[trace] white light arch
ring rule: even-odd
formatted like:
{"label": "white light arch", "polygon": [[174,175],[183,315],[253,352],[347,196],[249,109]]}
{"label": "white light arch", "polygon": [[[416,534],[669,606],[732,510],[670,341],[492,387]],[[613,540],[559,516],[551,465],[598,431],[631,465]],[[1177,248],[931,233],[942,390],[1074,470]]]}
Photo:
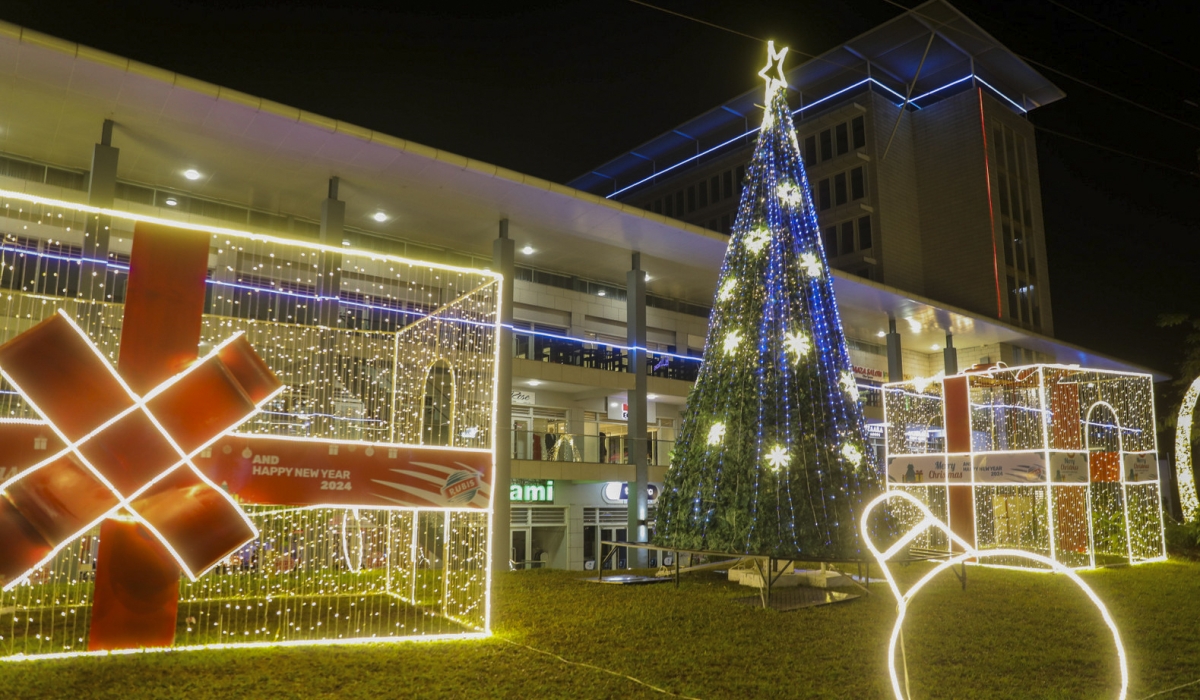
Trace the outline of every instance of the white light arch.
{"label": "white light arch", "polygon": [[[1126,654],[1117,628],[1108,610],[1096,594],[1073,570],[1047,557],[1015,549],[1000,549],[980,551],[952,532],[946,524],[937,519],[924,503],[905,491],[893,490],[880,495],[866,506],[861,523],[862,539],[883,570],[887,582],[897,600],[898,612],[889,643],[888,669],[893,690],[897,700],[906,700],[895,667],[896,648],[910,601],[923,586],[946,569],[972,559],[988,557],[1021,557],[1048,567],[1051,571],[1065,575],[1084,592],[1097,608],[1112,634],[1118,656],[1121,682],[1117,698],[1123,700],[1127,697],[1128,677]],[[903,594],[886,563],[931,526],[943,531],[950,540],[962,547],[963,552],[938,564]],[[872,511],[880,504],[892,498],[900,498],[909,502],[922,513],[923,519],[883,553],[879,551],[870,537],[868,522]]]}
{"label": "white light arch", "polygon": [[1200,393],[1200,377],[1197,377],[1189,387],[1184,397],[1178,413],[1176,432],[1176,473],[1179,496],[1182,513],[1185,522],[1192,522],[1200,518],[1200,499],[1198,499],[1192,465],[1191,444],[1191,434],[1193,415]]}

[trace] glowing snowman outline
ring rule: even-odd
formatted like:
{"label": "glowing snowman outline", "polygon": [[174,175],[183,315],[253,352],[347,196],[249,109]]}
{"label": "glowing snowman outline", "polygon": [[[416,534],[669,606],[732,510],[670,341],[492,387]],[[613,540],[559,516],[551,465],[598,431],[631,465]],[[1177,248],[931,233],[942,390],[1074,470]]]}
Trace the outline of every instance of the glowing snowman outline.
{"label": "glowing snowman outline", "polygon": [[[1107,608],[1091,588],[1071,569],[1047,557],[1017,549],[996,549],[980,551],[952,532],[948,526],[933,515],[926,505],[907,492],[891,490],[877,497],[866,506],[861,523],[863,540],[883,571],[887,582],[897,600],[898,612],[889,643],[888,669],[896,700],[905,700],[895,668],[896,645],[906,617],[908,604],[923,586],[946,569],[970,559],[1007,556],[1024,558],[1047,566],[1055,573],[1061,573],[1074,582],[1089,598],[1100,612],[1113,637],[1118,655],[1121,680],[1118,700],[1126,700],[1128,685],[1128,672],[1126,655],[1118,629]],[[886,563],[930,527],[936,527],[946,534],[948,538],[962,548],[962,552],[940,563],[903,594]],[[883,553],[878,550],[869,535],[868,520],[875,507],[895,496],[912,503],[923,515],[923,520],[914,527]]]}

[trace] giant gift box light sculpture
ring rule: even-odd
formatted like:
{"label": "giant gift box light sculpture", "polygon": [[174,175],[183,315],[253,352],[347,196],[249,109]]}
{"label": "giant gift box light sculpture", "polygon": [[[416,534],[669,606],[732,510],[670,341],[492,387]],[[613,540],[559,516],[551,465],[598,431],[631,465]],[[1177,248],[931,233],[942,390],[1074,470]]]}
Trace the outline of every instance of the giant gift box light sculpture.
{"label": "giant gift box light sculpture", "polygon": [[[148,217],[1,192],[0,227],[39,232],[37,239],[8,232],[0,245],[7,294],[0,301],[0,366],[5,382],[0,399],[0,535],[7,544],[0,554],[0,659],[132,649],[475,636],[488,633],[488,556],[498,275],[200,225],[171,226]],[[107,254],[97,251],[93,233],[105,224],[112,228]]]}
{"label": "giant gift box light sculpture", "polygon": [[[889,490],[903,490],[921,501],[962,539],[978,550],[1017,549],[1042,556],[1074,569],[1122,563],[1136,564],[1165,559],[1151,375],[1042,364],[1010,368],[994,366],[970,370],[955,376],[890,383],[883,386]],[[950,552],[952,543],[935,529],[916,541],[921,548]],[[1028,567],[1030,560],[989,557],[989,563]]]}

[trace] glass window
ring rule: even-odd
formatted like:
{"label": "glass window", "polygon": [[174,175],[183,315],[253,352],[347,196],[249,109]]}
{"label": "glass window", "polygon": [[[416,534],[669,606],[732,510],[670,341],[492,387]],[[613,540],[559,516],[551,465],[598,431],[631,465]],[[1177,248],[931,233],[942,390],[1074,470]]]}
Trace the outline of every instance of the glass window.
{"label": "glass window", "polygon": [[805,138],[804,151],[805,165],[810,167],[816,164],[816,157],[817,153],[816,148],[816,136],[809,136]]}
{"label": "glass window", "polygon": [[838,240],[837,235],[838,231],[835,225],[824,230],[824,244],[827,258],[832,258],[838,256]]}
{"label": "glass window", "polygon": [[850,170],[851,188],[851,198],[854,200],[862,199],[865,195],[865,172],[863,167],[858,167]]}
{"label": "glass window", "polygon": [[676,216],[679,217],[683,216],[684,212],[684,194],[682,190],[676,193],[675,198],[675,204]]}
{"label": "glass window", "polygon": [[661,199],[657,199],[654,203],[654,212],[659,214],[663,214],[663,204]]}
{"label": "glass window", "polygon": [[1009,275],[1006,279],[1009,291],[1009,318],[1018,318],[1019,310],[1018,312],[1019,306],[1018,294],[1015,281],[1013,276]]}
{"label": "glass window", "polygon": [[1009,215],[1009,204],[1007,179],[1003,173],[998,176],[999,188],[998,186],[999,193],[1000,207],[1002,215]]}
{"label": "glass window", "polygon": [[831,202],[830,181],[827,177],[819,182],[819,210],[828,210],[831,206]]}
{"label": "glass window", "polygon": [[844,205],[847,201],[847,179],[845,173],[839,173],[834,177],[835,188],[835,205]]}
{"label": "glass window", "polygon": [[743,165],[739,165],[736,170],[736,179],[737,191],[740,195],[744,183],[745,177],[745,169]]}
{"label": "glass window", "polygon": [[673,196],[667,195],[664,199],[664,215],[669,217],[673,216]]}
{"label": "glass window", "polygon": [[695,186],[689,186],[687,189],[687,211],[690,213],[695,211],[696,207],[696,190]]}
{"label": "glass window", "polygon": [[849,138],[847,125],[844,123],[838,125],[835,130],[836,140],[837,154],[840,155],[847,153],[849,149]]}
{"label": "glass window", "polygon": [[841,244],[840,249],[843,255],[854,251],[854,223],[852,220],[841,223]]}
{"label": "glass window", "polygon": [[723,175],[723,198],[729,198],[733,196],[732,176],[731,171],[726,171]]}
{"label": "glass window", "polygon": [[820,142],[821,160],[824,161],[831,159],[833,155],[832,133],[831,130],[826,130],[820,133]]}
{"label": "glass window", "polygon": [[723,215],[721,218],[721,231],[727,235],[731,234],[730,221],[730,215]]}
{"label": "glass window", "polygon": [[698,205],[701,209],[708,205],[708,188],[705,182],[700,182],[696,188],[698,195]]}
{"label": "glass window", "polygon": [[862,115],[852,120],[852,125],[853,147],[857,149],[865,147],[865,119]]}
{"label": "glass window", "polygon": [[871,224],[871,216],[866,216],[858,218],[859,238],[859,250],[868,250],[872,248],[873,244]]}
{"label": "glass window", "polygon": [[710,186],[710,195],[712,202],[717,203],[720,199],[720,175],[715,175],[711,177]]}

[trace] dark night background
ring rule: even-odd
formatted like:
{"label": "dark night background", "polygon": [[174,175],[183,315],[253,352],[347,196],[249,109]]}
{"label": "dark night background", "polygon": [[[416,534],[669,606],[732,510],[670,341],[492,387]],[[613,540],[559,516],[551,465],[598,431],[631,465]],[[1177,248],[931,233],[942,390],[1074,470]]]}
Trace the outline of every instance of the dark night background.
{"label": "dark night background", "polygon": [[[11,0],[0,7],[0,19],[266,98],[562,183],[756,84],[765,47],[754,41],[625,1],[462,4],[276,2],[64,3],[47,0]],[[1039,131],[1037,142],[1057,337],[1174,374],[1182,353],[1182,331],[1156,328],[1156,317],[1165,311],[1200,315],[1200,179],[1195,175],[1200,142],[1200,72],[1125,40],[1046,0],[950,0],[956,7],[1014,51],[1186,123],[1181,124],[1122,102],[1061,75],[1037,68],[1067,92],[1066,99],[1032,113],[1033,124],[1178,168],[1171,170]],[[656,0],[654,4],[791,46],[795,59],[825,51],[903,11],[885,0],[704,1]],[[1058,0],[1067,6],[1193,66],[1200,66],[1196,27],[1187,2]]]}

